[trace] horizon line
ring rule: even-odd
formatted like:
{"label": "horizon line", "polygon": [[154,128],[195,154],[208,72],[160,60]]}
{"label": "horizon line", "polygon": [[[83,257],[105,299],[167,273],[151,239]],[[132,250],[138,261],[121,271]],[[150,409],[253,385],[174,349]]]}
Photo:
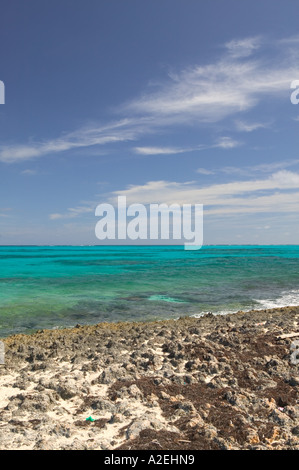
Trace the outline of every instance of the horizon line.
{"label": "horizon line", "polygon": [[[100,247],[104,248],[113,247],[184,247],[184,244],[169,244],[171,245],[163,244],[132,244],[128,245],[124,244],[112,245],[102,245],[94,244],[96,245],[84,244],[85,245],[79,244],[59,244],[55,245],[51,244],[27,244],[23,245],[19,244],[15,244],[9,245],[5,244],[0,246],[0,248],[5,247],[54,247],[82,247],[80,248],[87,247]],[[215,246],[275,246],[299,246],[299,244],[272,244],[274,243],[266,244],[255,244],[251,243],[239,244],[233,243],[229,244],[225,243],[223,244],[203,244],[202,247]]]}

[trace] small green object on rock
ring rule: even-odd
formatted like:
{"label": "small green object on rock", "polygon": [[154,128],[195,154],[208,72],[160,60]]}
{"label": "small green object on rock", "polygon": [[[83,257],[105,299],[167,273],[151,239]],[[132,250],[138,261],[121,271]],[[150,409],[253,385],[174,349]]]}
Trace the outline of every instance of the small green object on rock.
{"label": "small green object on rock", "polygon": [[93,422],[96,420],[94,419],[90,416],[87,418],[86,417],[86,421]]}

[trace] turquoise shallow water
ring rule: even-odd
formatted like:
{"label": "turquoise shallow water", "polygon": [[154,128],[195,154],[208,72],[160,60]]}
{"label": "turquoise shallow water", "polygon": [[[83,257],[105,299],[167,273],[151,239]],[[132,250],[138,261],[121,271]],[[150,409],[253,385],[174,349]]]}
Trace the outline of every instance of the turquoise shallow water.
{"label": "turquoise shallow water", "polygon": [[177,318],[182,315],[199,315],[205,312],[224,313],[245,309],[293,305],[299,305],[299,246],[207,246],[197,251],[184,251],[182,247],[137,247],[0,247],[0,336],[21,332],[28,332],[36,329],[69,326],[107,321],[119,321],[148,320],[167,318]]}

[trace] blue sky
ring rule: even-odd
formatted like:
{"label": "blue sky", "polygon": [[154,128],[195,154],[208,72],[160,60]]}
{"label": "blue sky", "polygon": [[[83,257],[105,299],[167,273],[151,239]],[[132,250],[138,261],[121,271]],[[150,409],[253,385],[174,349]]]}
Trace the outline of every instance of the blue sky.
{"label": "blue sky", "polygon": [[215,0],[209,1],[157,0],[59,0],[2,0],[0,19],[0,79],[5,85],[5,104],[0,106],[0,244],[97,244],[95,207],[102,202],[113,202],[118,195],[126,195],[129,203],[199,203],[204,205],[204,244],[210,244],[298,244],[299,176],[299,106],[291,103],[291,83],[299,78],[298,1],[289,0],[288,5],[279,0]]}

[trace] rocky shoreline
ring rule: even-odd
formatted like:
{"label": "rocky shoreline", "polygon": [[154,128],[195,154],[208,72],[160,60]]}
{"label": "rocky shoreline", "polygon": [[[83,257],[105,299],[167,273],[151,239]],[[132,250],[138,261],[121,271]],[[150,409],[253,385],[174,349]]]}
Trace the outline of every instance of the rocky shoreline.
{"label": "rocky shoreline", "polygon": [[299,366],[290,361],[292,341],[299,339],[299,307],[287,307],[278,309],[244,312],[223,316],[206,315],[201,317],[146,323],[109,323],[65,329],[39,331],[31,335],[17,335],[5,338],[5,364],[0,366],[0,449],[69,450],[198,450],[276,449],[299,450]]}

